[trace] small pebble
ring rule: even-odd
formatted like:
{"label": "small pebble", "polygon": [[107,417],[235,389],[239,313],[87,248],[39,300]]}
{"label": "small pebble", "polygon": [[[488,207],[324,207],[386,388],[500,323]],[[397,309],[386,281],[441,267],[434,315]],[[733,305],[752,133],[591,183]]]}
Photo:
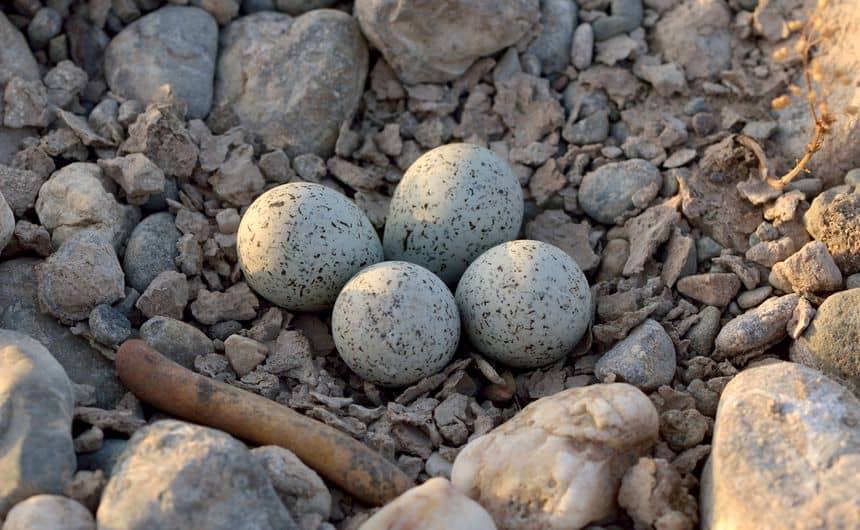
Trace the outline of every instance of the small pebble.
{"label": "small pebble", "polygon": [[99,304],[90,312],[88,322],[90,329],[96,341],[108,346],[117,346],[128,338],[131,333],[131,326],[130,322],[123,313],[106,304]]}

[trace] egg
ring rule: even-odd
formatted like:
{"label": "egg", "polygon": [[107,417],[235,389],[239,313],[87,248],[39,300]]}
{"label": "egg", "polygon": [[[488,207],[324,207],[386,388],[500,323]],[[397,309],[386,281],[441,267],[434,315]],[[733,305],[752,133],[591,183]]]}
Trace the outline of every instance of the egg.
{"label": "egg", "polygon": [[569,353],[584,335],[590,323],[592,310],[591,295],[586,277],[577,264],[567,253],[550,244],[529,240],[517,240],[496,246],[481,255],[467,268],[458,285],[455,296],[466,334],[475,348],[490,358],[516,368],[536,368],[559,360]]}
{"label": "egg", "polygon": [[247,282],[256,292],[278,306],[295,311],[315,311],[330,308],[344,284],[361,269],[383,260],[382,246],[374,228],[364,212],[345,196],[334,190],[314,183],[289,183],[274,188],[263,194],[252,203],[242,218],[237,233],[237,248],[240,266]]}
{"label": "egg", "polygon": [[392,196],[383,237],[383,243],[386,259],[407,261],[418,264],[435,273],[447,283],[453,285],[472,261],[484,251],[500,243],[516,238],[521,226],[523,214],[523,198],[519,182],[507,164],[489,149],[469,144],[449,144],[434,149],[419,157],[407,170]]}
{"label": "egg", "polygon": [[400,387],[412,384],[439,371],[446,366],[456,351],[460,334],[460,320],[454,297],[444,282],[428,270],[415,264],[401,261],[390,261],[370,266],[361,271],[346,284],[336,300],[332,314],[332,332],[337,351],[348,366],[365,380],[387,387]]}

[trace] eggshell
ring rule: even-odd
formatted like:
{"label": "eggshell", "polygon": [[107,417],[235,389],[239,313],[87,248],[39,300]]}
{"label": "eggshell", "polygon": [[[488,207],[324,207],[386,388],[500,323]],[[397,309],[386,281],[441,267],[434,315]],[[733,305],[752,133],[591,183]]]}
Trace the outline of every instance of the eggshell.
{"label": "eggshell", "polygon": [[467,335],[475,347],[490,358],[514,367],[523,368],[534,368],[557,361],[569,353],[586,332],[591,318],[591,295],[587,280],[577,264],[567,253],[550,244],[529,240],[517,240],[493,247],[475,260],[464,273],[456,290],[456,299]]}
{"label": "eggshell", "polygon": [[472,261],[484,251],[498,244],[517,237],[522,223],[523,211],[522,191],[517,179],[507,164],[493,152],[481,147],[469,144],[449,144],[434,149],[419,157],[408,169],[394,192],[390,205],[383,238],[386,259],[407,261],[421,265],[438,275],[447,283],[453,285]]}
{"label": "eggshell", "polygon": [[423,267],[408,262],[395,261],[379,263],[364,269],[346,284],[337,299],[332,314],[332,331],[335,344],[340,355],[349,367],[364,379],[380,385],[395,387],[410,385],[443,369],[455,354],[460,334],[460,320],[454,298],[447,286],[439,278]]}
{"label": "eggshell", "polygon": [[382,247],[377,234],[365,214],[350,200],[339,192],[318,184],[306,183],[288,183],[269,190],[254,201],[243,216],[237,234],[237,247],[240,265],[248,284],[258,293],[275,304],[293,311],[314,311],[330,308],[344,284],[361,269],[383,259]]}

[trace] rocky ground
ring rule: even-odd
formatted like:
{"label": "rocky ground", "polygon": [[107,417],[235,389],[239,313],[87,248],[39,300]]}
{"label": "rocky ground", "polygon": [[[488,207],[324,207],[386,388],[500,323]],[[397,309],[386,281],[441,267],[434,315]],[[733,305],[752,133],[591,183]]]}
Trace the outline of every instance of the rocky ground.
{"label": "rocky ground", "polygon": [[[7,0],[0,5],[0,519],[3,529],[278,529],[471,528],[537,529],[610,528],[663,529],[858,528],[860,497],[853,485],[860,470],[860,191],[860,128],[857,123],[860,42],[850,25],[860,23],[853,0],[820,3],[800,0],[539,0],[425,2],[297,0],[54,0]],[[382,229],[393,190],[409,165],[425,151],[453,141],[484,145],[509,162],[522,185],[526,211],[521,236],[554,244],[570,254],[587,274],[596,306],[588,337],[564,360],[538,370],[514,370],[481,357],[464,341],[446,369],[406,389],[377,388],[349,371],[334,349],[328,312],[295,314],[274,306],[248,288],[237,263],[236,234],[243,210],[266,189],[291,181],[317,182],[344,192]],[[252,448],[223,432],[178,421],[141,403],[119,382],[113,362],[118,344],[135,336],[189,369],[287,405],[374,448],[422,485],[378,513],[323,480],[287,450],[273,446]],[[763,180],[794,168],[814,133],[803,76],[804,35],[815,35],[810,75],[835,120],[806,170],[781,187]]]}

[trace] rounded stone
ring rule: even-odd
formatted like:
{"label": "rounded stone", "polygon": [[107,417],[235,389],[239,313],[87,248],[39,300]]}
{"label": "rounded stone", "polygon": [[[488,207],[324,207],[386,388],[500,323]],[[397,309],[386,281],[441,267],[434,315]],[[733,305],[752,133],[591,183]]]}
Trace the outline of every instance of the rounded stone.
{"label": "rounded stone", "polygon": [[860,305],[860,287],[832,294],[819,307],[815,317],[802,335],[791,345],[791,359],[816,369],[842,382],[856,394],[860,394],[860,316],[856,310]]}
{"label": "rounded stone", "polygon": [[634,210],[633,196],[640,190],[649,186],[656,186],[658,190],[662,182],[659,170],[652,164],[646,160],[640,159],[632,159],[626,161],[606,164],[594,171],[587,173],[583,178],[578,195],[580,206],[591,217],[601,223],[610,225],[614,224],[616,219]]}
{"label": "rounded stone", "polygon": [[538,241],[518,240],[496,246],[483,254],[470,265],[461,279],[455,295],[467,335],[475,347],[490,358],[517,368],[535,368],[561,359],[570,352],[586,332],[591,319],[592,299],[587,280],[575,261],[563,251],[552,245]]}
{"label": "rounded stone", "polygon": [[212,103],[216,56],[218,48],[218,27],[214,18],[201,8],[185,6],[166,6],[138,19],[127,26],[111,41],[105,53],[105,79],[113,92],[126,99],[134,99],[146,103],[156,100],[164,85],[170,85],[173,95],[188,103],[188,118],[204,118],[209,112]]}
{"label": "rounded stone", "polygon": [[105,304],[100,304],[94,308],[90,313],[88,323],[94,338],[101,343],[110,346],[116,346],[128,338],[131,333],[131,324],[127,317],[120,312],[109,305]]}
{"label": "rounded stone", "polygon": [[38,10],[31,20],[27,28],[28,37],[35,48],[41,48],[45,46],[49,40],[59,34],[62,29],[63,21],[62,16],[55,10],[49,7],[45,7]]}
{"label": "rounded stone", "polygon": [[676,355],[673,342],[662,326],[656,321],[648,319],[630,332],[626,338],[614,346],[599,359],[594,369],[595,376],[604,381],[613,374],[618,382],[627,382],[645,391],[652,391],[663,385],[671,384],[676,368]]}
{"label": "rounded stone", "polygon": [[16,505],[9,513],[1,530],[96,530],[95,520],[88,509],[76,501],[69,498],[56,495],[35,495]]}
{"label": "rounded stone", "polygon": [[254,201],[241,220],[237,235],[237,245],[239,262],[248,284],[258,293],[270,301],[289,310],[300,311],[315,311],[330,308],[344,284],[361,269],[383,259],[382,246],[372,224],[361,209],[342,194],[325,186],[309,183],[289,183],[269,190]]}
{"label": "rounded stone", "polygon": [[214,346],[211,340],[202,331],[187,323],[164,316],[156,316],[144,322],[140,329],[140,337],[149,345],[174,361],[188,368],[193,367],[195,356],[203,355],[214,352]]}
{"label": "rounded stone", "polygon": [[452,359],[458,343],[460,332],[460,321],[455,300],[447,286],[429,271],[415,264],[404,262],[383,262],[364,269],[346,284],[337,299],[332,315],[332,331],[335,344],[340,355],[349,367],[363,378],[379,385],[397,387],[412,384],[439,371]]}
{"label": "rounded stone", "polygon": [[135,227],[129,238],[123,262],[128,284],[140,292],[144,292],[154,278],[163,271],[176,271],[176,266],[174,260],[177,255],[176,244],[180,237],[180,231],[176,228],[173,215],[168,212],[161,212],[146,217]]}
{"label": "rounded stone", "polygon": [[469,264],[487,249],[517,237],[521,227],[524,209],[521,187],[507,163],[490,150],[470,144],[449,144],[434,149],[419,157],[407,170],[392,196],[383,238],[386,259],[407,261],[418,264],[432,271],[449,284],[454,284]]}

